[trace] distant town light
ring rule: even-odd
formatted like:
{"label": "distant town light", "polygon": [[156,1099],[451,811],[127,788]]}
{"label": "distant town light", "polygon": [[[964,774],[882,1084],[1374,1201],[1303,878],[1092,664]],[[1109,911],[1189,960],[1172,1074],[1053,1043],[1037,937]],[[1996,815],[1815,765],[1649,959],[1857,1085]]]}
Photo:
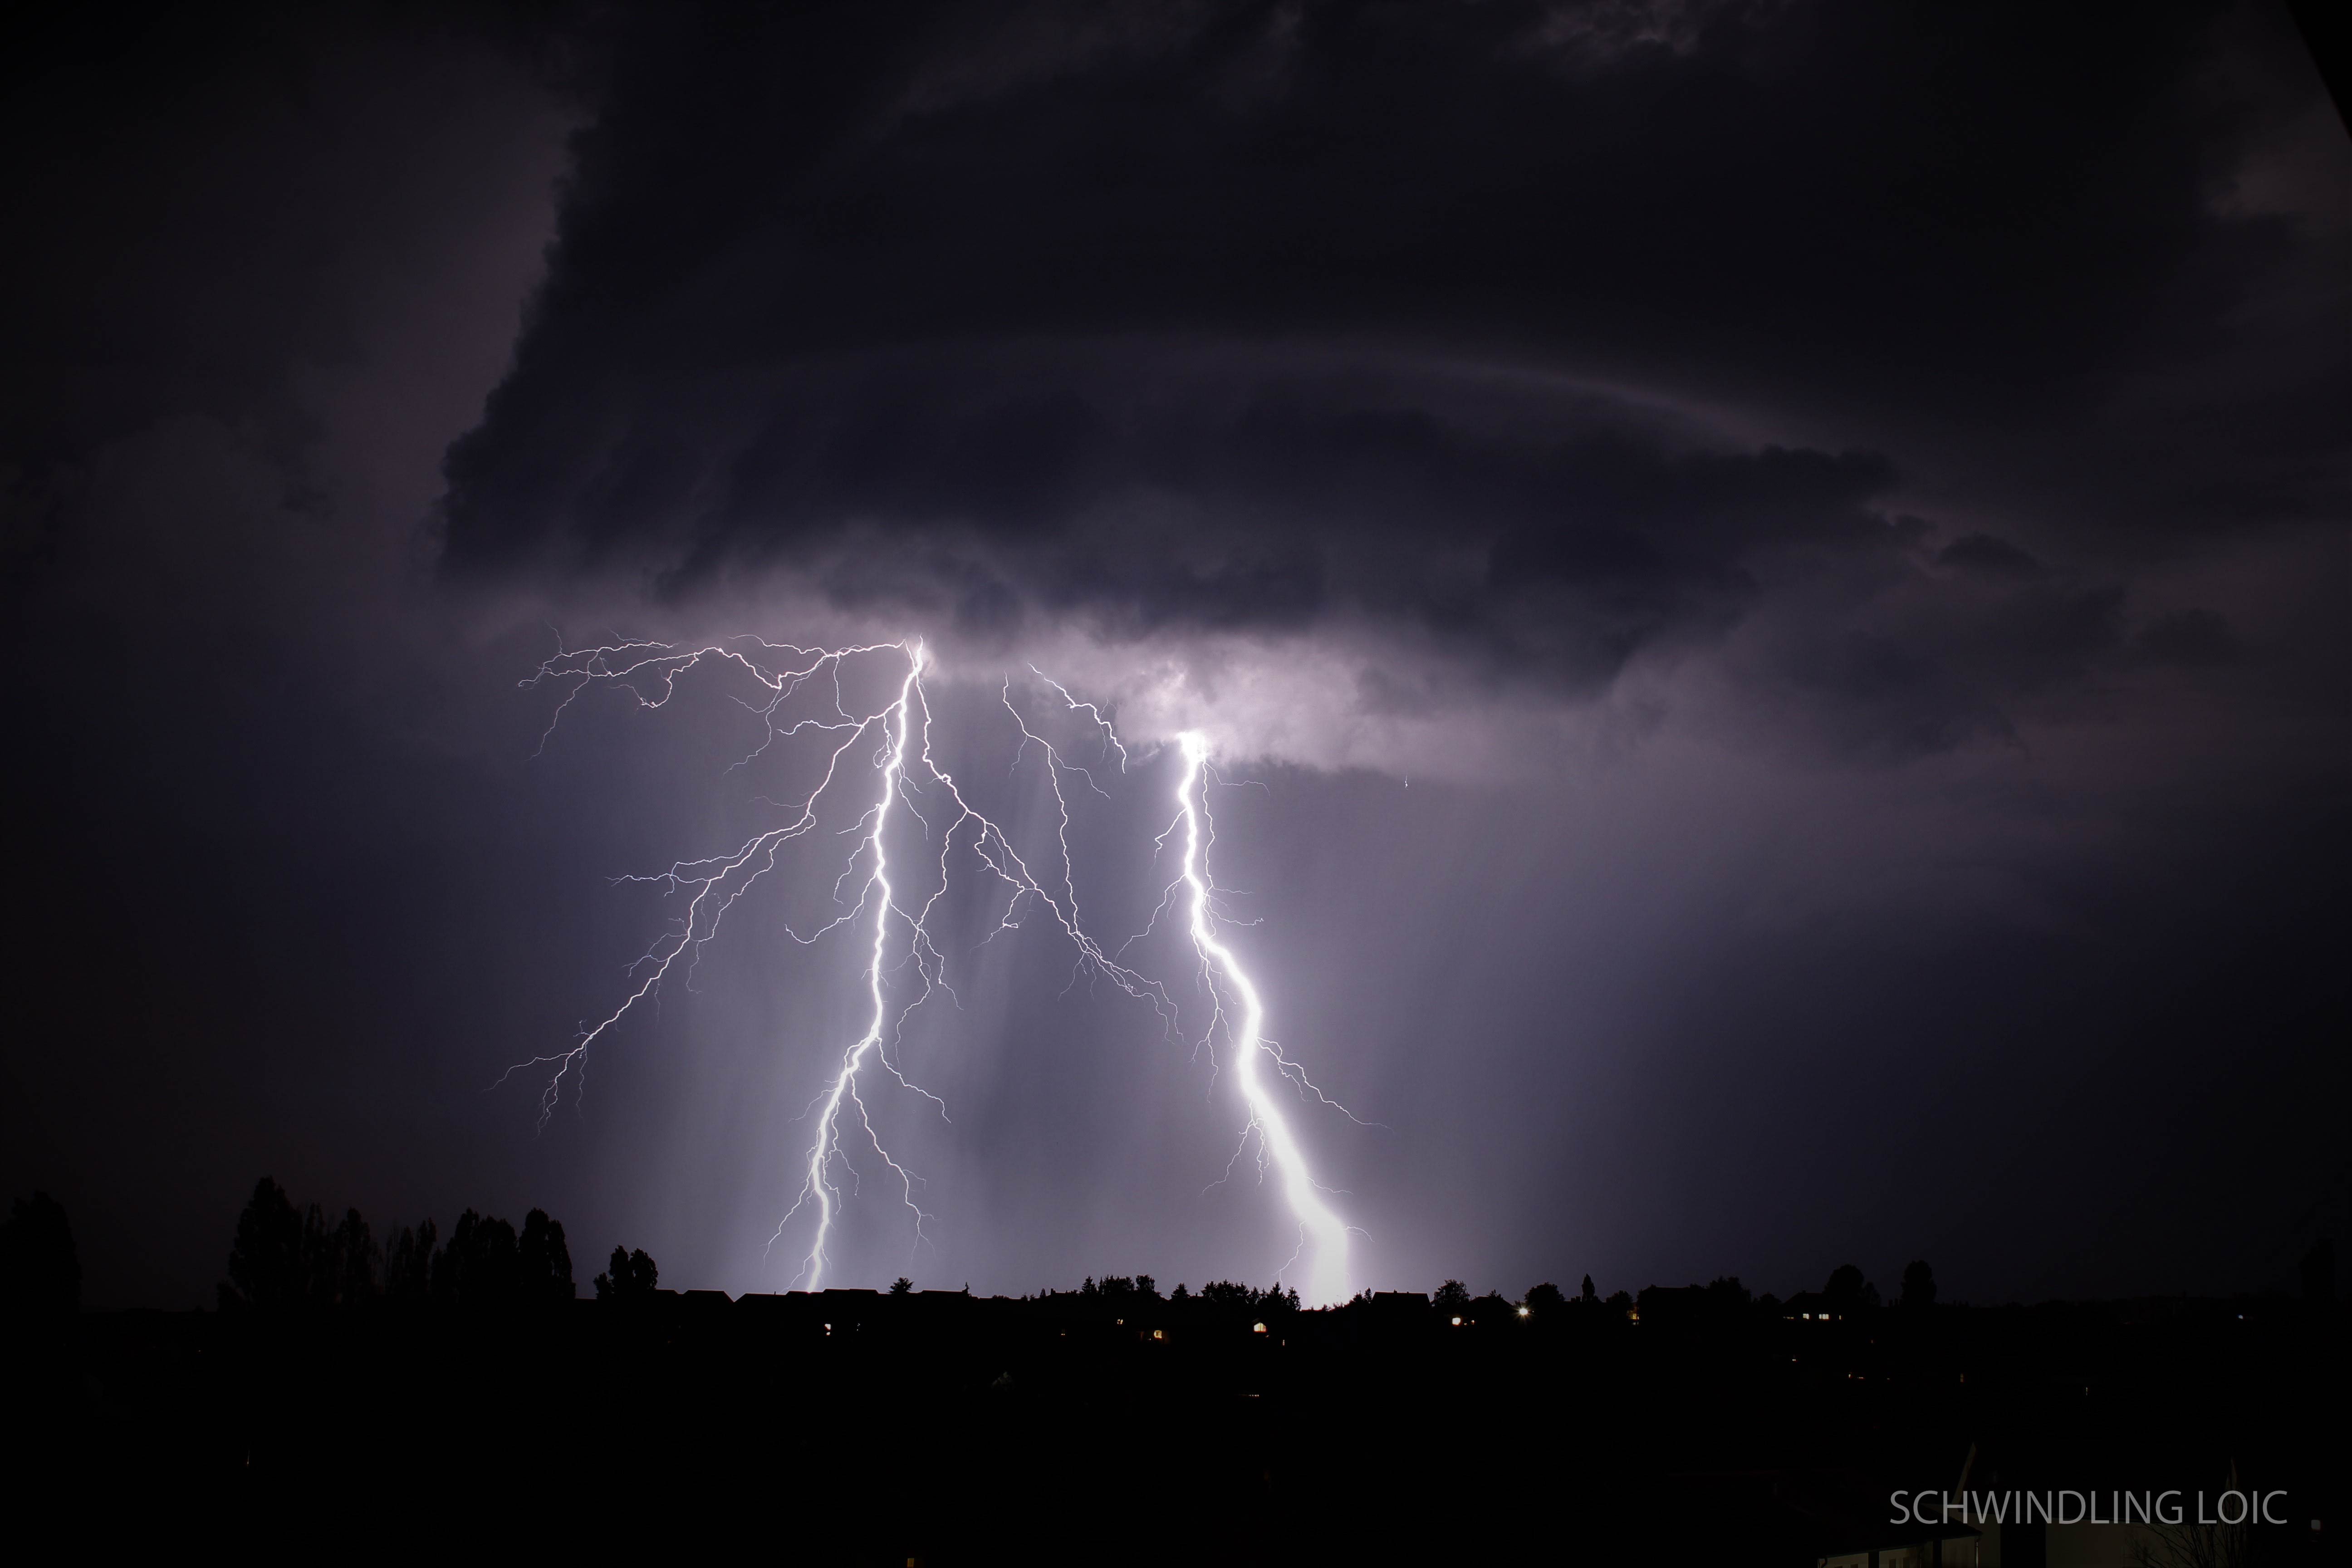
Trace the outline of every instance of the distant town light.
{"label": "distant town light", "polygon": [[1517,1309],[1517,1315],[1521,1318],[1527,1318],[1531,1314],[1528,1307],[1522,1305]]}
{"label": "distant town light", "polygon": [[1253,1324],[1253,1331],[1261,1334],[1267,1332],[1266,1323],[1259,1321]]}
{"label": "distant town light", "polygon": [[1464,1320],[1459,1316],[1455,1316],[1451,1319],[1451,1324],[1454,1326],[1462,1326]]}
{"label": "distant town light", "polygon": [[1151,1338],[1156,1341],[1164,1340],[1164,1331],[1154,1329],[1151,1332]]}

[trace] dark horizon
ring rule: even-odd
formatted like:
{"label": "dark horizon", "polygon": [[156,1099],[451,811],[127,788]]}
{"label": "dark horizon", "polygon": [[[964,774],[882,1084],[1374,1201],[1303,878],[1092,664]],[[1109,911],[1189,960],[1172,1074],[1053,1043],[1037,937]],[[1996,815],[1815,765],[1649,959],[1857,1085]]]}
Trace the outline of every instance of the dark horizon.
{"label": "dark horizon", "polygon": [[[1163,832],[1205,738],[1217,927],[1264,996],[1267,1036],[1346,1115],[1300,1089],[1281,1103],[1347,1239],[1349,1291],[1576,1279],[1807,1289],[1849,1262],[1885,1289],[1926,1258],[1948,1302],[2290,1293],[2315,1240],[2352,1236],[2347,823],[2352,740],[2352,136],[2284,5],[1969,8],[1696,1],[1013,5],[363,7],[6,23],[0,475],[12,683],[16,1021],[0,1049],[0,1197],[51,1193],[70,1216],[91,1309],[210,1306],[231,1223],[261,1170],[333,1215],[556,1215],[588,1257],[625,1239],[677,1286],[769,1293],[799,1278],[810,1107],[866,1020],[863,938],[814,944],[865,799],[844,796],[693,961],[597,1042],[542,1127],[536,1061],[614,1010],[678,915],[645,877],[768,831],[823,760],[806,732],[765,752],[751,675],[711,660],[649,710],[614,683],[530,683],[551,656],[636,639],[887,646],[844,673],[845,701],[881,713],[918,638],[940,767],[1055,888],[1065,779],[1072,902],[1111,944],[1170,909]],[[914,1180],[848,1161],[827,1281],[1275,1279],[1299,1237],[1278,1158],[1257,1174],[1234,1064],[966,861],[936,907],[939,995],[888,1037],[921,1096],[877,1074],[869,1115]],[[1126,952],[1179,1003],[1206,997],[1167,924]],[[887,847],[912,875],[939,844],[900,816]]]}
{"label": "dark horizon", "polygon": [[[793,1546],[832,1563],[1417,1560],[1438,1542],[1460,1556],[1638,1561],[1667,1538],[1702,1555],[1852,1568],[2074,1561],[2127,1545],[2149,1563],[2321,1562],[2342,1495],[2341,1443],[2307,1417],[2341,1394],[2345,1318],[2326,1254],[2312,1259],[2302,1299],[1974,1309],[1944,1301],[1924,1260],[1885,1301],[1851,1268],[1782,1303],[1727,1281],[1602,1298],[1593,1283],[1480,1298],[1456,1282],[1303,1310],[1294,1293],[1220,1281],[1195,1292],[1120,1277],[1019,1300],[892,1287],[739,1296],[662,1288],[652,1259],[616,1248],[590,1297],[574,1299],[562,1225],[533,1210],[520,1231],[467,1212],[425,1268],[411,1235],[394,1243],[377,1292],[365,1286],[356,1215],[331,1227],[264,1181],[242,1215],[218,1311],[79,1313],[29,1299],[24,1211],[0,1235],[0,1318],[25,1358],[27,1415],[7,1430],[12,1471],[38,1481],[35,1510],[111,1541],[268,1519],[281,1532],[347,1526],[355,1488],[421,1499],[473,1535],[614,1545],[677,1529],[667,1499],[751,1496],[786,1476]],[[129,1489],[146,1505],[109,1515],[97,1505]]]}
{"label": "dark horizon", "polygon": [[[519,1228],[502,1216],[466,1208],[446,1233],[433,1216],[377,1230],[365,1215],[300,1201],[264,1175],[237,1218],[213,1306],[230,1313],[367,1310],[383,1305],[447,1310],[541,1309],[557,1300],[625,1300],[714,1293],[711,1287],[662,1279],[658,1259],[623,1242],[614,1244],[606,1267],[584,1279],[599,1252],[573,1260],[562,1220],[534,1207]],[[1880,1307],[2018,1307],[2023,1302],[1970,1302],[1945,1295],[1928,1259],[1914,1258],[1885,1291],[1856,1264],[1840,1264],[1820,1286],[1756,1289],[1736,1275],[1630,1287],[1585,1274],[1539,1279],[1515,1292],[1448,1277],[1430,1289],[1363,1289],[1338,1306],[1413,1298],[1440,1310],[1601,1308],[1620,1313],[1696,1294],[1718,1313],[1778,1312],[1784,1304],[1816,1297],[1854,1312]],[[69,1216],[46,1192],[16,1202],[0,1235],[5,1297],[17,1311],[79,1310],[80,1269]],[[981,1296],[991,1300],[1093,1300],[1249,1306],[1261,1300],[1285,1311],[1334,1310],[1305,1304],[1279,1275],[1260,1287],[1237,1279],[1178,1280],[1163,1289],[1155,1274],[1106,1272],[1069,1283]],[[2230,1302],[2333,1307],[2336,1297],[2334,1238],[2323,1237],[2298,1261],[2298,1289],[2128,1299],[2089,1305],[2129,1305],[2159,1300],[2186,1307]],[[727,1296],[975,1296],[968,1282],[954,1287],[901,1276],[884,1286],[831,1286],[780,1291],[716,1291]]]}

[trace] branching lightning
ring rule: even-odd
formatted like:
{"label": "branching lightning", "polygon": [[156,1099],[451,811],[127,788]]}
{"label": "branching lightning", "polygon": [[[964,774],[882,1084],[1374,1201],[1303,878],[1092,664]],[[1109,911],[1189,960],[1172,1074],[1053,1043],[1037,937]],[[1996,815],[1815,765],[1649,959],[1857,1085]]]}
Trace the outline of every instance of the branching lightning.
{"label": "branching lightning", "polygon": [[[687,895],[684,911],[627,971],[634,986],[607,1016],[583,1026],[569,1048],[519,1063],[498,1081],[530,1068],[551,1068],[539,1103],[542,1128],[571,1082],[577,1096],[590,1049],[677,971],[687,977],[739,900],[778,866],[779,853],[816,829],[826,796],[853,787],[857,748],[868,746],[876,791],[847,833],[855,841],[833,889],[838,916],[793,941],[811,945],[843,927],[868,928],[862,974],[867,1019],[807,1109],[813,1128],[799,1189],[770,1243],[772,1248],[804,1210],[814,1217],[794,1282],[822,1289],[833,1229],[845,1200],[840,1178],[858,1174],[847,1142],[863,1144],[890,1174],[919,1247],[929,1216],[917,1198],[920,1179],[885,1145],[861,1086],[875,1071],[947,1114],[946,1103],[906,1076],[896,1053],[909,1016],[938,992],[953,996],[931,925],[959,847],[1002,889],[1005,900],[991,936],[1020,927],[1024,912],[1044,911],[1077,952],[1071,983],[1103,978],[1152,1008],[1173,1035],[1180,1009],[1166,989],[1100,946],[1080,923],[1066,776],[1108,798],[1090,769],[1069,760],[1024,717],[1007,680],[1001,698],[1022,738],[1014,759],[1037,747],[1055,805],[1058,871],[1035,872],[998,824],[972,806],[934,755],[920,641],[822,649],[743,638],[696,647],[635,640],[558,653],[522,684],[563,689],[541,748],[575,699],[590,686],[619,686],[645,708],[663,708],[677,692],[678,678],[704,661],[732,667],[755,680],[764,694],[743,704],[762,718],[766,737],[738,766],[756,762],[779,742],[809,733],[825,736],[824,769],[804,799],[783,806],[786,821],[756,833],[729,852],[616,880],[662,885],[667,895]],[[1180,900],[1213,1016],[1198,1041],[1213,1052],[1219,1031],[1233,1048],[1247,1117],[1241,1149],[1256,1144],[1261,1177],[1270,1163],[1298,1226],[1298,1251],[1307,1260],[1307,1291],[1318,1303],[1346,1299],[1348,1230],[1325,1201],[1264,1074],[1261,1054],[1302,1093],[1335,1107],[1263,1033],[1264,1009],[1255,985],[1218,936],[1206,858],[1213,835],[1204,793],[1213,775],[1206,742],[1191,732],[1179,739],[1185,770],[1177,790],[1179,815],[1158,846],[1182,831],[1181,871],[1164,891],[1152,921]],[[845,664],[879,656],[904,659],[894,697],[871,711],[852,712],[842,685]],[[890,847],[899,812],[939,842],[934,878],[919,903]],[[1031,667],[1070,712],[1086,716],[1123,773],[1132,758],[1107,715]],[[787,702],[807,690],[831,699],[813,717],[782,719]]]}

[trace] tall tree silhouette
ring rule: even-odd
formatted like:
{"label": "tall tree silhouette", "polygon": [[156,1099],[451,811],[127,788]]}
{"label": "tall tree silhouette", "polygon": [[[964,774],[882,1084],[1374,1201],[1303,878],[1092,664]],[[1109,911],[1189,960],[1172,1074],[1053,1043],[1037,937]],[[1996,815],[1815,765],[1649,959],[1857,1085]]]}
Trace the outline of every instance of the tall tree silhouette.
{"label": "tall tree silhouette", "polygon": [[322,1265],[313,1268],[314,1299],[322,1304],[348,1308],[373,1302],[380,1297],[383,1261],[368,1224],[355,1208],[348,1210],[334,1230],[325,1236]]}
{"label": "tall tree silhouette", "polygon": [[227,1279],[218,1289],[223,1309],[247,1308],[270,1310],[289,1309],[307,1298],[309,1285],[303,1217],[274,1180],[266,1175],[259,1180],[238,1221],[227,1265]]}
{"label": "tall tree silhouette", "polygon": [[433,1262],[431,1279],[432,1300],[437,1306],[468,1308],[509,1305],[522,1299],[522,1274],[516,1235],[509,1222],[465,1210],[446,1244]]}
{"label": "tall tree silhouette", "polygon": [[1931,1266],[1925,1259],[1915,1259],[1906,1266],[1902,1275],[1900,1302],[1906,1308],[1918,1309],[1930,1307],[1935,1303],[1937,1290]]}
{"label": "tall tree silhouette", "polygon": [[535,1304],[569,1301],[577,1295],[572,1263],[562,1224],[551,1219],[542,1209],[533,1208],[527,1215],[520,1240],[520,1267],[524,1296]]}
{"label": "tall tree silhouette", "polygon": [[1850,1312],[1880,1304],[1876,1288],[1867,1282],[1858,1266],[1849,1263],[1833,1269],[1822,1293],[1846,1312]]}
{"label": "tall tree silhouette", "polygon": [[465,1210],[444,1246],[432,1219],[392,1232],[389,1247],[380,1246],[367,1220],[354,1208],[331,1226],[319,1205],[299,1210],[274,1180],[264,1176],[241,1213],[219,1299],[224,1308],[286,1309],[296,1305],[348,1310],[385,1300],[410,1309],[425,1305],[466,1309],[551,1303],[574,1298],[576,1287],[563,1227],[541,1209],[529,1212],[520,1238],[505,1219]]}
{"label": "tall tree silhouette", "polygon": [[435,1222],[428,1217],[415,1228],[404,1226],[394,1234],[387,1251],[384,1274],[384,1296],[389,1300],[409,1306],[422,1306],[431,1299],[431,1268],[436,1249],[437,1235]]}
{"label": "tall tree silhouette", "polygon": [[1218,1280],[1204,1284],[1198,1294],[1198,1299],[1206,1305],[1223,1310],[1248,1310],[1255,1304],[1255,1293],[1245,1285],[1232,1281]]}
{"label": "tall tree silhouette", "polygon": [[650,1300],[657,1289],[657,1268],[654,1259],[642,1250],[631,1251],[617,1245],[612,1254],[607,1272],[598,1274],[593,1282],[596,1299],[625,1304]]}

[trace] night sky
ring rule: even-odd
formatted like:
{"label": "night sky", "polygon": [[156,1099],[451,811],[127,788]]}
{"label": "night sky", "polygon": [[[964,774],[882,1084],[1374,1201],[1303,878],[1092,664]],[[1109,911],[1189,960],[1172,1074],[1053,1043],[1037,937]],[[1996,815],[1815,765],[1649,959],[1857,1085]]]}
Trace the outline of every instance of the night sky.
{"label": "night sky", "polygon": [[[2352,140],[2283,6],[1679,3],[1168,5],[259,10],[200,20],[47,23],[0,46],[0,504],[9,640],[7,1027],[0,1031],[0,1177],[66,1205],[94,1306],[205,1304],[255,1178],[387,1224],[548,1208],[583,1261],[641,1246],[673,1286],[787,1289],[798,1249],[764,1247],[793,1196],[810,1096],[861,1020],[857,946],[787,939],[826,917],[843,840],[819,844],[746,901],[695,972],[606,1037],[542,1131],[535,1077],[492,1084],[611,1009],[674,909],[619,877],[731,846],[808,784],[806,751],[729,768],[762,739],[743,683],[698,670],[658,712],[591,690],[541,744],[560,692],[518,685],[561,647],[626,639],[927,640],[943,759],[1024,845],[1051,849],[1054,803],[1003,692],[1090,766],[1100,754],[1029,668],[1114,713],[1133,761],[1072,796],[1076,883],[1095,926],[1120,937],[1150,918],[1180,730],[1202,729],[1221,758],[1216,868],[1275,1037],[1366,1125],[1302,1103],[1295,1121],[1353,1225],[1358,1287],[1681,1284],[1726,1273],[1785,1295],[1852,1259],[1884,1288],[1925,1256],[1951,1300],[2266,1289],[2347,1216],[2347,787],[2352,741]],[[995,938],[979,896],[949,900],[950,1005],[916,1014],[903,1055],[953,1120],[899,1090],[877,1103],[936,1221],[922,1246],[870,1184],[845,1225],[833,1283],[1026,1291],[1108,1272],[1270,1280],[1291,1249],[1276,1193],[1224,1172],[1242,1123],[1228,1081],[1034,920]]]}

